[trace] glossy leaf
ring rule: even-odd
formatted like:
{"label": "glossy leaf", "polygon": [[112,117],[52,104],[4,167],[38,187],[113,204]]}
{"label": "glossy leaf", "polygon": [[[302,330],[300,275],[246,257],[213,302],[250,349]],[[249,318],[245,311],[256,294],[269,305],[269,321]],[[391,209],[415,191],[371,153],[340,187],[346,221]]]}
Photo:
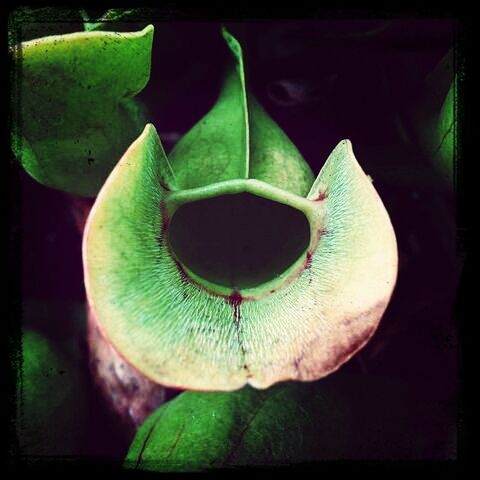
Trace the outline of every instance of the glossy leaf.
{"label": "glossy leaf", "polygon": [[160,471],[193,471],[223,467],[265,465],[290,465],[301,462],[342,458],[349,441],[350,413],[343,399],[334,393],[332,389],[321,385],[281,384],[264,391],[258,391],[248,387],[233,393],[207,393],[185,392],[160,408],[147,419],[138,432],[127,455],[125,466],[132,469]]}
{"label": "glossy leaf", "polygon": [[145,117],[141,107],[131,98],[143,89],[149,79],[153,28],[150,26],[139,32],[126,33],[104,32],[82,32],[63,35],[54,35],[22,43],[14,48],[13,54],[16,65],[15,72],[13,150],[28,173],[40,182],[48,186],[84,196],[95,196],[113,167],[131,142],[137,137],[144,125]]}

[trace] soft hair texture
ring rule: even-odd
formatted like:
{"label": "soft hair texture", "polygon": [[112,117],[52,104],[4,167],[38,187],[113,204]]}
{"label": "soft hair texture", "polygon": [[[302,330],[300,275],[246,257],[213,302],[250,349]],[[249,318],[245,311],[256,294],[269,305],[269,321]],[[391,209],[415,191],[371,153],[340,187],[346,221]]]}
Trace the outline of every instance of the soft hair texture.
{"label": "soft hair texture", "polygon": [[120,161],[102,189],[88,220],[84,240],[84,262],[88,299],[106,336],[130,363],[149,378],[161,384],[198,390],[235,390],[248,383],[257,388],[265,388],[276,382],[289,379],[314,380],[334,371],[364,345],[374,332],[386,307],[395,283],[397,267],[396,238],[387,213],[371,182],[355,160],[349,140],[341,142],[330,156],[307,197],[313,204],[321,192],[326,213],[326,222],[316,249],[311,254],[310,263],[295,280],[274,292],[255,300],[232,305],[224,297],[210,293],[187,279],[171,254],[163,234],[161,205],[167,192],[161,185],[168,185],[172,174],[154,127],[149,125]]}

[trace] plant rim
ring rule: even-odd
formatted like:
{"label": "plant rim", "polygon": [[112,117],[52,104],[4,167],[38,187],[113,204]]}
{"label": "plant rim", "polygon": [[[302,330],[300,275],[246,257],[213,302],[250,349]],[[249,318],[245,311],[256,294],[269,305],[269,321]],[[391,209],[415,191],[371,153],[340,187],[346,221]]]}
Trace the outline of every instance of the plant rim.
{"label": "plant rim", "polygon": [[316,200],[310,200],[257,179],[232,179],[195,188],[168,192],[163,203],[164,215],[171,219],[179,208],[187,204],[218,197],[225,195],[232,195],[245,193],[287,206],[301,212],[305,217],[309,225],[310,236],[307,248],[302,252],[296,260],[279,275],[255,287],[236,289],[207,280],[194,272],[177,257],[168,241],[169,251],[189,280],[201,288],[216,296],[227,297],[241,295],[242,300],[255,300],[268,295],[289,284],[297,278],[308,265],[311,257],[318,245],[326,219],[326,209],[322,201]]}

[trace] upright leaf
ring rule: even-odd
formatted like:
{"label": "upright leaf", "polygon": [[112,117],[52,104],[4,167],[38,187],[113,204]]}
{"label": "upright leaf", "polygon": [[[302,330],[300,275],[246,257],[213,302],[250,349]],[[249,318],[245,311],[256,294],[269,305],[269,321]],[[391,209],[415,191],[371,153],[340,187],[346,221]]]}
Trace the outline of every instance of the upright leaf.
{"label": "upright leaf", "polygon": [[265,112],[252,95],[247,93],[242,49],[238,41],[224,29],[223,35],[233,55],[233,61],[227,74],[222,91],[214,106],[178,143],[169,156],[175,170],[178,174],[179,187],[183,189],[195,188],[226,180],[239,179],[257,179],[299,195],[305,195],[313,182],[313,174],[300,153],[280,128]]}

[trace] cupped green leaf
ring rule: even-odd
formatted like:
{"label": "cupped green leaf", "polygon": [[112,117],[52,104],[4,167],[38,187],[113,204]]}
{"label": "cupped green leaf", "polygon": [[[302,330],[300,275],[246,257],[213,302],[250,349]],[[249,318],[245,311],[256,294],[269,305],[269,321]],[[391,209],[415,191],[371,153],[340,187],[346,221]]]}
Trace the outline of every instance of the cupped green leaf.
{"label": "cupped green leaf", "polygon": [[50,36],[22,43],[14,48],[13,55],[16,65],[14,84],[14,107],[13,150],[27,172],[38,181],[48,186],[83,196],[95,196],[111,170],[130,143],[138,136],[145,123],[145,115],[141,107],[132,97],[141,91],[148,81],[150,72],[153,25],[139,32],[120,33],[114,32],[84,32]]}
{"label": "cupped green leaf", "polygon": [[303,462],[342,458],[348,443],[350,423],[350,413],[343,399],[330,388],[319,385],[282,384],[261,392],[248,387],[233,393],[207,393],[185,392],[161,407],[148,418],[139,430],[128,452],[125,463],[125,468],[155,471],[194,471],[234,466],[287,465]]}
{"label": "cupped green leaf", "polygon": [[[213,110],[189,133],[167,160],[154,127],[149,124],[116,166],[101,191],[92,210],[84,233],[83,254],[88,299],[100,325],[112,345],[138,370],[157,383],[201,390],[236,390],[247,383],[258,388],[264,388],[285,379],[312,380],[331,373],[365,345],[374,332],[387,305],[396,280],[397,258],[395,235],[387,213],[372,184],[355,159],[349,140],[341,141],[328,158],[317,179],[307,182],[309,169],[282,131],[245,95],[242,64],[238,61],[233,72],[227,77],[226,86]],[[240,50],[233,48],[238,60]]]}

